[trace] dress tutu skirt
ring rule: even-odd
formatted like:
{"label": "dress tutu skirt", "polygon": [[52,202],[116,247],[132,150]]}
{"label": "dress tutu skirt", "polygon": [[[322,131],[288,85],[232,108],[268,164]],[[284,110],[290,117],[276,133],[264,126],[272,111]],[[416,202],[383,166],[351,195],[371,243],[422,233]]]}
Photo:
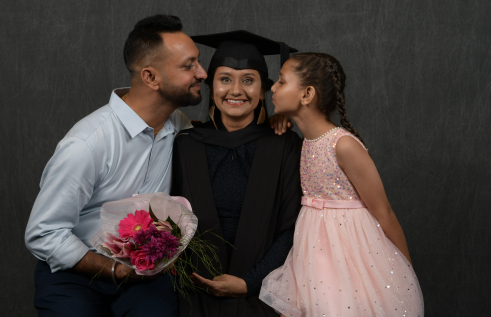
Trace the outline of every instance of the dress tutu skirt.
{"label": "dress tutu skirt", "polygon": [[423,316],[424,312],[422,293],[413,268],[404,256],[385,235],[377,220],[368,210],[358,196],[354,188],[337,164],[335,156],[335,146],[338,139],[344,135],[353,136],[342,129],[336,129],[315,143],[304,141],[301,164],[302,187],[305,195],[302,201],[303,206],[296,223],[293,246],[283,266],[273,271],[264,279],[259,298],[285,316]]}

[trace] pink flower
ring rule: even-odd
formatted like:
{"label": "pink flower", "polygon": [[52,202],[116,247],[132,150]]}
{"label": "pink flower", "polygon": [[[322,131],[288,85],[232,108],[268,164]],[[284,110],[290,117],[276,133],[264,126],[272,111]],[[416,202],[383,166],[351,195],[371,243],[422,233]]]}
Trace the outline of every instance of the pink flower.
{"label": "pink flower", "polygon": [[121,239],[111,234],[106,232],[106,239],[108,242],[103,243],[103,246],[107,248],[112,252],[114,257],[119,258],[130,258],[130,255],[131,251],[135,250],[136,248],[135,244],[129,241],[124,241]]}
{"label": "pink flower", "polygon": [[146,230],[153,221],[149,215],[149,213],[143,210],[135,211],[135,215],[129,213],[126,218],[122,219],[119,224],[119,228],[118,231],[121,238],[125,239],[134,237],[134,236],[138,230],[142,229]]}
{"label": "pink flower", "polygon": [[158,221],[160,222],[155,222],[154,224],[158,230],[166,232],[170,232],[172,231],[172,227],[170,223],[166,221],[160,220]]}
{"label": "pink flower", "polygon": [[155,268],[155,263],[153,263],[147,259],[145,252],[137,251],[133,251],[130,256],[131,262],[132,264],[136,266],[137,269],[141,271],[154,270]]}

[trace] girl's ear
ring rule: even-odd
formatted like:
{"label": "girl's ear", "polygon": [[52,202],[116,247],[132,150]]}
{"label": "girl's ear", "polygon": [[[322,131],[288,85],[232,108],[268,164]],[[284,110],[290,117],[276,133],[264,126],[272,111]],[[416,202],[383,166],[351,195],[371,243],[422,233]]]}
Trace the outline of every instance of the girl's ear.
{"label": "girl's ear", "polygon": [[265,100],[265,91],[262,87],[260,95],[260,100]]}
{"label": "girl's ear", "polygon": [[301,99],[301,104],[303,105],[307,105],[313,102],[316,96],[316,92],[314,87],[312,86],[307,86],[303,91],[303,93]]}

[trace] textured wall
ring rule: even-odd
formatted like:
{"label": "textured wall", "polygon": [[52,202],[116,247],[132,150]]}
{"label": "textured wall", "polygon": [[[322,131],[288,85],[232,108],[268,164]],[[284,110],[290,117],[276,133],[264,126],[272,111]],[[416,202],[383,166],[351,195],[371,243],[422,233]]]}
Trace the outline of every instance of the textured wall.
{"label": "textured wall", "polygon": [[[347,75],[347,109],[352,122],[366,141],[384,182],[389,199],[405,231],[415,268],[423,290],[427,316],[485,316],[489,311],[490,255],[489,251],[491,217],[488,212],[491,201],[490,131],[491,53],[491,2],[485,0],[471,1],[383,1],[295,1],[273,0],[240,1],[234,0],[194,1],[32,1],[1,1],[0,22],[0,129],[2,133],[0,159],[0,197],[3,209],[0,236],[5,252],[1,259],[0,306],[4,316],[35,316],[32,302],[34,289],[33,274],[35,259],[24,246],[23,233],[36,195],[41,174],[57,143],[75,122],[106,103],[113,88],[130,85],[122,59],[122,49],[125,38],[137,20],[155,13],[171,13],[180,16],[189,35],[244,29],[285,42],[302,51],[326,51],[340,60]],[[206,116],[205,105],[184,109],[190,118],[204,120]],[[274,58],[269,58],[271,78],[276,79],[280,62]],[[203,64],[207,66],[213,50],[200,46]]]}

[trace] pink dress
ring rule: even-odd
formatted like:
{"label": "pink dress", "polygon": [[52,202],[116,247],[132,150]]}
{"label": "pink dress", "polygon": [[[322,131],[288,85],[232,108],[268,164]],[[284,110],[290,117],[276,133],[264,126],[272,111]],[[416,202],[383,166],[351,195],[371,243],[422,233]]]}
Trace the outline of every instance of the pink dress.
{"label": "pink dress", "polygon": [[293,246],[283,266],[273,271],[264,279],[259,298],[285,316],[423,316],[424,310],[422,293],[416,276],[412,267],[403,255],[385,235],[377,220],[367,209],[347,177],[337,164],[335,148],[337,142],[342,136],[356,137],[339,127],[317,141],[304,141],[301,160],[301,178],[303,194],[302,207],[296,223]]}

